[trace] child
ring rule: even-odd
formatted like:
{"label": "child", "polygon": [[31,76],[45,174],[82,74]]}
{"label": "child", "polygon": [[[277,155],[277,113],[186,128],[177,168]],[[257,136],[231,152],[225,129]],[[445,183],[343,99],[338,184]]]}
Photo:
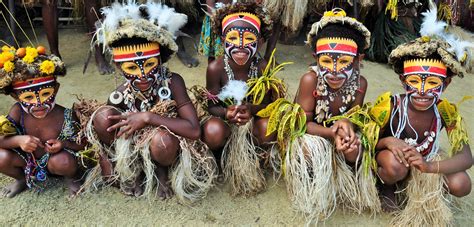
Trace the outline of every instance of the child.
{"label": "child", "polygon": [[[187,94],[185,84],[181,76],[171,72],[163,65],[174,55],[178,48],[173,38],[180,27],[186,23],[187,17],[164,5],[153,3],[142,5],[131,3],[115,3],[110,7],[103,9],[105,19],[96,34],[99,43],[104,45],[112,51],[114,62],[127,81],[110,94],[107,106],[99,108],[91,117],[90,127],[94,128],[96,133],[88,133],[91,142],[98,147],[104,148],[101,152],[101,167],[103,175],[117,179],[124,193],[137,196],[148,195],[157,187],[158,197],[169,198],[173,192],[171,187],[176,190],[180,199],[194,200],[205,195],[212,185],[213,177],[213,169],[209,169],[216,165],[212,159],[207,158],[206,147],[196,141],[200,136],[200,127],[195,110]],[[200,157],[206,162],[207,168],[193,170],[188,168],[199,168],[194,163],[184,166],[189,172],[183,175],[180,168],[173,168],[172,186],[170,185],[168,172],[170,167],[183,167],[180,163],[174,163],[181,150],[181,158],[192,156],[193,161]],[[176,177],[187,177],[192,176],[198,178],[190,183]],[[205,185],[194,183],[205,181]],[[202,176],[207,173],[211,175]]]}
{"label": "child", "polygon": [[[254,86],[249,83],[268,78],[261,75],[267,62],[257,56],[258,47],[262,45],[263,41],[271,33],[271,18],[255,3],[238,3],[217,10],[212,21],[215,33],[222,35],[222,40],[224,44],[225,55],[208,64],[206,79],[206,87],[211,97],[219,98],[219,100],[213,99],[209,101],[207,110],[212,116],[204,122],[202,140],[216,153],[223,149],[225,158],[222,162],[224,166],[225,177],[231,180],[232,194],[251,195],[265,189],[265,180],[259,162],[260,147],[271,141],[271,137],[265,136],[266,126],[266,120],[256,117],[256,113],[270,103],[278,91],[263,90],[259,95],[251,92]],[[228,102],[228,97],[234,101]],[[281,88],[280,84],[274,85]],[[283,89],[280,93],[284,93]]]}
{"label": "child", "polygon": [[0,58],[0,92],[13,97],[18,102],[12,106],[8,116],[0,118],[0,125],[7,126],[7,130],[0,131],[0,172],[15,179],[15,182],[5,188],[2,193],[5,197],[13,197],[27,188],[42,190],[50,174],[64,176],[69,188],[70,195],[74,195],[78,190],[80,186],[79,166],[77,161],[78,151],[84,148],[82,141],[77,135],[79,128],[78,119],[72,110],[56,104],[55,100],[59,87],[57,76],[65,75],[65,67],[63,62],[57,57],[53,55],[46,55],[44,47],[33,48],[27,47],[16,50],[12,47],[3,46]]}
{"label": "child", "polygon": [[[296,97],[296,104],[282,101],[279,107],[273,107],[278,111],[271,111],[269,125],[274,124],[274,120],[278,121],[278,128],[277,133],[281,151],[281,163],[292,203],[298,210],[304,213],[311,219],[324,219],[330,216],[337,203],[360,212],[365,208],[377,210],[377,200],[375,186],[367,182],[364,187],[356,185],[362,180],[367,180],[359,172],[358,163],[362,158],[360,143],[356,130],[351,122],[342,116],[355,106],[362,106],[367,87],[367,81],[360,73],[360,62],[363,56],[363,52],[368,46],[370,38],[370,32],[359,22],[353,18],[347,17],[344,11],[336,9],[325,13],[321,20],[313,25],[306,42],[311,46],[316,63],[301,79]],[[355,177],[351,169],[354,164],[357,169]],[[264,116],[263,111],[258,116]]]}
{"label": "child", "polygon": [[[379,166],[378,174],[383,183],[380,188],[381,198],[385,211],[392,211],[398,208],[395,198],[395,190],[398,183],[406,183],[406,190],[407,201],[405,209],[399,213],[393,222],[397,225],[448,225],[452,220],[452,215],[443,196],[443,184],[449,193],[457,197],[467,196],[471,190],[471,181],[466,171],[471,167],[473,162],[467,134],[458,111],[457,106],[441,99],[441,95],[446,89],[454,76],[463,77],[464,69],[461,64],[466,58],[466,53],[463,49],[463,43],[446,34],[444,22],[436,22],[436,7],[427,13],[423,13],[425,17],[420,32],[423,37],[397,47],[390,55],[389,60],[402,83],[405,89],[405,94],[391,95],[387,93],[379,97],[372,114],[381,126],[381,138],[376,146],[378,151],[376,159]],[[442,127],[446,129],[451,147],[447,154],[440,149],[439,140]]]}

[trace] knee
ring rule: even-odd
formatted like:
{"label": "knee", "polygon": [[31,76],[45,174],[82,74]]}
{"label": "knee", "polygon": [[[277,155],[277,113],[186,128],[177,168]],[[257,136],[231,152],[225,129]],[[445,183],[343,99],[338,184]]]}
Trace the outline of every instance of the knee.
{"label": "knee", "polygon": [[159,130],[154,136],[151,141],[150,151],[152,159],[158,163],[163,166],[169,166],[173,164],[176,159],[179,148],[179,140],[173,135],[166,131]]}
{"label": "knee", "polygon": [[268,143],[274,141],[276,136],[274,133],[268,136],[267,137],[268,118],[264,118],[256,120],[254,125],[253,132],[254,135],[258,140],[260,144]]}
{"label": "knee", "polygon": [[118,115],[121,113],[120,112],[114,109],[110,108],[104,108],[98,110],[98,112],[97,112],[92,120],[93,127],[101,141],[107,144],[111,144],[114,138],[115,132],[111,132],[107,131],[108,128],[113,125],[119,122],[117,121],[119,120],[112,120],[107,118],[110,116],[114,115]]}
{"label": "knee", "polygon": [[229,136],[229,131],[228,126],[220,119],[216,118],[212,118],[210,119],[204,123],[203,127],[202,140],[208,145],[211,150],[216,150],[221,148],[224,146],[228,136]]}
{"label": "knee", "polygon": [[13,159],[13,155],[14,155],[11,151],[3,149],[0,148],[0,169],[8,168],[8,167],[12,165]]}
{"label": "knee", "polygon": [[397,161],[393,155],[390,150],[383,150],[385,151],[380,152],[378,156],[377,157],[377,161],[383,173],[380,174],[382,179],[383,180],[390,184],[395,183],[401,180],[405,179],[408,174],[408,168],[402,164]]}
{"label": "knee", "polygon": [[471,191],[471,181],[469,177],[466,173],[464,173],[455,177],[449,178],[448,179],[447,186],[448,184],[449,193],[457,197],[463,197],[469,195]]}
{"label": "knee", "polygon": [[72,177],[76,174],[77,168],[77,163],[74,157],[70,154],[64,151],[58,153],[51,156],[48,162],[48,170],[52,173],[56,175],[71,177]]}

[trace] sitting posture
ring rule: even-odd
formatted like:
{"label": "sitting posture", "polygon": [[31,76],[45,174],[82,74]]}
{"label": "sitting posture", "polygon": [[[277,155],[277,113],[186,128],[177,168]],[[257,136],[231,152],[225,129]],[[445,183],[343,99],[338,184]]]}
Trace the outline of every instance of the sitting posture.
{"label": "sitting posture", "polygon": [[33,48],[29,47],[16,50],[12,47],[3,46],[1,56],[2,62],[0,70],[0,93],[9,94],[18,102],[12,106],[8,116],[0,116],[0,172],[15,179],[14,183],[6,187],[1,194],[7,197],[13,197],[27,188],[38,190],[43,190],[50,174],[64,177],[69,187],[70,194],[74,195],[80,187],[80,170],[77,159],[79,150],[85,148],[77,134],[80,127],[76,116],[72,110],[56,104],[55,100],[59,87],[56,76],[65,75],[65,67],[63,62],[57,57],[53,55],[45,55],[44,47]]}
{"label": "sitting posture", "polygon": [[[211,116],[204,121],[202,139],[216,155],[216,157],[220,157],[220,151],[224,148],[224,157],[222,161],[226,178],[231,180],[233,194],[251,195],[265,188],[264,178],[260,168],[259,158],[266,143],[273,139],[266,136],[266,120],[256,116],[257,112],[273,101],[277,91],[269,89],[259,90],[255,89],[257,81],[267,78],[262,74],[268,63],[257,55],[258,47],[262,45],[263,41],[271,31],[271,20],[261,7],[253,3],[241,4],[237,3],[216,10],[213,20],[213,26],[216,34],[222,34],[225,55],[208,64],[206,79],[206,87],[212,98],[208,101],[207,110]],[[275,84],[275,88],[280,87],[281,83]]]}
{"label": "sitting posture", "polygon": [[[405,186],[407,200],[404,210],[400,212],[394,222],[398,225],[419,225],[423,224],[440,225],[447,225],[451,221],[452,216],[443,193],[443,183],[447,192],[454,196],[461,197],[468,195],[471,190],[471,181],[466,171],[473,163],[471,151],[468,144],[468,137],[456,105],[450,103],[446,100],[441,100],[441,96],[448,86],[455,75],[463,77],[464,69],[461,64],[465,52],[461,50],[457,56],[450,52],[455,47],[460,48],[463,43],[457,43],[453,39],[448,43],[442,39],[436,39],[431,37],[448,37],[444,32],[440,34],[434,34],[430,31],[445,31],[444,24],[434,23],[436,19],[436,10],[424,14],[425,18],[421,30],[423,37],[411,42],[398,46],[390,55],[389,61],[398,75],[405,89],[405,94],[391,95],[387,93],[379,97],[372,112],[373,117],[381,126],[381,137],[376,147],[378,151],[376,158],[378,165],[378,174],[381,180],[380,192],[385,211],[392,211],[398,209],[395,197],[396,186]],[[446,128],[451,147],[447,153],[440,148],[440,135],[442,128]],[[427,220],[428,223],[417,222],[416,220]]]}
{"label": "sitting posture", "polygon": [[[100,166],[102,174],[109,180],[117,179],[123,192],[130,195],[149,195],[156,187],[159,198],[169,198],[172,194],[168,171],[171,166],[182,166],[175,163],[180,151],[183,157],[206,155],[207,150],[205,146],[196,142],[200,135],[200,127],[196,112],[188,96],[183,78],[178,74],[170,72],[164,65],[174,54],[178,48],[173,38],[178,29],[186,23],[186,16],[178,13],[164,5],[152,3],[141,5],[134,3],[114,4],[104,10],[104,22],[97,32],[98,42],[111,49],[115,64],[126,80],[124,84],[120,85],[109,97],[107,105],[97,109],[90,119],[95,133],[88,133],[91,142],[101,148],[101,161]],[[203,197],[212,183],[212,168],[209,178],[199,176],[191,182],[206,181],[207,185],[183,185],[183,179],[173,179],[173,189],[188,193],[198,191],[205,187]],[[207,173],[205,168],[186,174],[173,174],[173,177],[189,177]],[[196,199],[183,194],[177,194],[181,199]],[[187,162],[186,168],[197,168],[194,163]],[[188,190],[178,187],[189,187]],[[174,167],[175,172],[181,170]],[[205,165],[210,168],[216,164],[212,165]]]}

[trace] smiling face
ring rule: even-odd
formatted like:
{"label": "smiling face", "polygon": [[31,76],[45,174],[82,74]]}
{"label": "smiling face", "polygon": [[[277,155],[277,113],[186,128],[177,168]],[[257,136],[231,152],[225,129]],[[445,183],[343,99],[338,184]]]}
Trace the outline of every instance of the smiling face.
{"label": "smiling face", "polygon": [[128,82],[133,89],[144,92],[150,90],[156,81],[159,70],[159,67],[161,63],[160,58],[160,48],[158,43],[144,43],[142,44],[138,44],[126,45],[114,48],[113,51],[114,60]]}
{"label": "smiling face", "polygon": [[260,24],[260,20],[254,15],[246,13],[237,13],[226,16],[223,20],[223,29],[222,33],[225,46],[225,52],[236,64],[240,65],[244,65],[249,62],[249,60],[253,58],[257,52],[258,47]]}
{"label": "smiling face", "polygon": [[25,112],[32,115],[34,117],[40,119],[46,117],[49,112],[54,108],[55,104],[55,99],[59,85],[55,81],[54,77],[45,77],[41,78],[37,78],[13,84],[15,97]]}
{"label": "smiling face", "polygon": [[422,60],[412,60],[404,62],[404,73],[401,78],[404,84],[407,95],[413,107],[417,110],[426,110],[433,106],[439,100],[445,86],[446,76],[446,66],[439,61],[420,59]]}
{"label": "smiling face", "polygon": [[353,76],[354,68],[354,61],[357,54],[357,46],[355,42],[349,39],[337,38],[322,38],[317,41],[315,55],[316,55],[318,70],[318,74],[327,84],[331,89],[340,89],[351,76]]}

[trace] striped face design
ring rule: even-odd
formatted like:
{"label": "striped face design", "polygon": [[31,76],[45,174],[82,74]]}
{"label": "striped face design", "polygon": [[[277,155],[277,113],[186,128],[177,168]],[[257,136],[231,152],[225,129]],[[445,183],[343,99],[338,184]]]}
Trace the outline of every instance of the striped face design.
{"label": "striped face design", "polygon": [[54,108],[55,104],[55,99],[57,92],[57,84],[55,78],[52,76],[48,77],[41,77],[19,82],[13,84],[13,88],[18,100],[21,105],[22,109],[27,113],[31,114],[34,118],[43,118]]}

